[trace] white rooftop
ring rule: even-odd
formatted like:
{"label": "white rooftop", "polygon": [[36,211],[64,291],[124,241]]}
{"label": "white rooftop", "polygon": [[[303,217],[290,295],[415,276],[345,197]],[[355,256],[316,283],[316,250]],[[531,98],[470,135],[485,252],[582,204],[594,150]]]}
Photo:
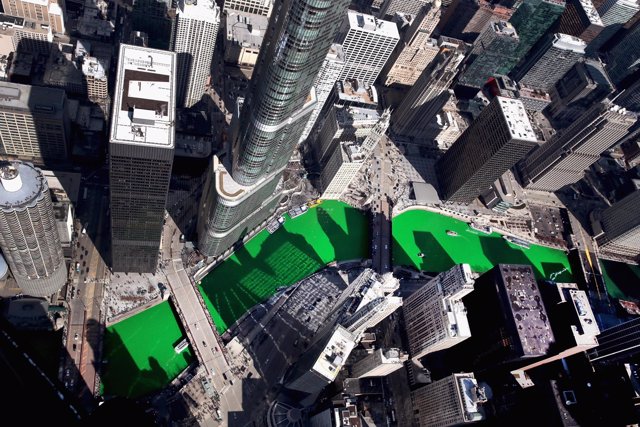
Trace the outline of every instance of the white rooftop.
{"label": "white rooftop", "polygon": [[353,11],[348,11],[348,20],[350,29],[354,29],[382,36],[399,39],[399,35],[397,25],[392,22],[379,19],[373,16]]}
{"label": "white rooftop", "polygon": [[322,353],[315,363],[312,369],[330,382],[334,381],[337,375],[349,356],[351,352],[356,345],[355,338],[351,333],[341,326],[338,325]]}
{"label": "white rooftop", "polygon": [[214,0],[182,0],[178,2],[177,13],[179,18],[186,18],[200,21],[216,23],[220,23],[220,10]]}
{"label": "white rooftop", "polygon": [[565,34],[560,33],[556,33],[554,36],[553,46],[560,49],[572,51],[578,53],[584,54],[587,43],[580,38]]}
{"label": "white rooftop", "polygon": [[480,409],[478,404],[487,400],[484,396],[478,396],[478,391],[479,391],[477,382],[472,373],[468,374],[454,374],[460,393],[466,421],[479,421],[485,418]]}
{"label": "white rooftop", "polygon": [[583,9],[587,16],[591,24],[602,26],[604,26],[600,16],[593,4],[591,0],[578,0]]}
{"label": "white rooftop", "polygon": [[175,95],[176,55],[172,52],[122,44],[120,50],[116,83],[110,138],[112,142],[142,145],[163,146],[167,148],[174,148],[175,122]]}
{"label": "white rooftop", "polygon": [[522,101],[515,99],[503,97],[497,97],[499,103],[509,128],[509,130],[513,138],[527,141],[536,142],[537,139],[527,115]]}

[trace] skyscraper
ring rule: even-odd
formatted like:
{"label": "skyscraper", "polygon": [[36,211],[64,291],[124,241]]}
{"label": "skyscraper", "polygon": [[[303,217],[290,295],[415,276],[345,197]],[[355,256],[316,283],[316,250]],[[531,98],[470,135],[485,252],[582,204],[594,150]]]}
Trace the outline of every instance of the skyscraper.
{"label": "skyscraper", "polygon": [[239,238],[268,217],[280,200],[278,186],[283,171],[315,105],[316,100],[313,82],[329,49],[347,6],[348,1],[310,0],[280,0],[275,3],[273,22],[265,36],[258,61],[252,77],[239,121],[238,131],[234,137],[231,155],[215,157],[203,193],[198,226],[198,244],[201,251],[210,256],[218,255],[234,244]]}
{"label": "skyscraper", "polygon": [[462,301],[463,297],[473,291],[474,279],[469,264],[460,264],[438,275],[408,297],[403,300],[403,310],[410,351],[412,359],[417,360],[430,353],[446,349],[455,345],[470,337],[471,333],[466,315],[466,310]]}
{"label": "skyscraper", "polygon": [[311,132],[316,122],[344,67],[344,52],[342,46],[338,44],[333,44],[324,60],[322,65],[314,81],[313,87],[315,88],[317,102],[306,124],[298,143],[304,142]]}
{"label": "skyscraper", "polygon": [[211,72],[212,61],[220,19],[220,10],[214,0],[181,0],[178,4],[173,34],[172,49],[176,54],[178,71],[177,82],[177,106],[191,107],[200,101],[205,92],[205,87]]}
{"label": "skyscraper", "polygon": [[401,350],[394,348],[389,349],[379,349],[370,354],[363,359],[358,361],[352,368],[352,374],[354,378],[379,377],[388,375],[403,367],[407,357]]}
{"label": "skyscraper", "polygon": [[135,31],[142,31],[148,35],[148,43],[151,48],[164,49],[169,49],[172,38],[173,22],[175,18],[175,9],[172,0],[136,0],[133,4],[133,9],[131,13],[132,23],[132,29]]}
{"label": "skyscraper", "polygon": [[394,133],[407,136],[420,136],[429,125],[431,121],[440,111],[449,98],[448,88],[455,77],[460,66],[465,56],[466,50],[465,44],[459,40],[442,37],[439,40],[440,49],[438,54],[423,72],[396,110],[392,113],[391,126]]}
{"label": "skyscraper", "polygon": [[565,10],[561,16],[558,25],[557,31],[566,34],[573,36],[578,37],[588,43],[592,41],[603,29],[603,23],[597,10],[591,0],[568,0],[566,4]]}
{"label": "skyscraper", "polygon": [[366,85],[373,84],[399,41],[399,33],[395,23],[378,19],[372,16],[349,10],[344,21],[339,40],[343,47],[345,55],[345,66],[340,76],[340,80],[356,79],[362,84]]}
{"label": "skyscraper", "polygon": [[10,15],[19,17],[34,21],[42,25],[49,25],[54,33],[65,34],[66,30],[65,25],[66,14],[64,1],[50,0],[2,0],[2,4],[4,12]]}
{"label": "skyscraper", "polygon": [[476,88],[481,88],[487,81],[492,76],[497,73],[499,74],[508,69],[515,57],[519,41],[518,33],[510,23],[503,21],[499,21],[490,24],[481,35],[477,39],[472,50],[469,55],[469,63],[459,80],[459,84],[467,87]]}
{"label": "skyscraper", "polygon": [[269,17],[273,8],[274,0],[224,0],[224,10],[231,9],[236,11],[260,15],[264,16]]}
{"label": "skyscraper", "polygon": [[497,96],[480,114],[436,164],[436,169],[440,185],[441,195],[444,200],[468,204],[488,188],[505,172],[512,167],[533,148],[537,145],[536,137],[521,101]]}
{"label": "skyscraper", "polygon": [[440,427],[457,426],[463,424],[481,421],[486,417],[480,405],[488,400],[487,399],[483,388],[479,387],[473,373],[459,373],[439,380],[411,392],[412,407],[414,411],[414,425],[422,427],[436,426]]}
{"label": "skyscraper", "polygon": [[640,10],[640,3],[636,0],[606,0],[596,8],[601,18],[604,28],[592,42],[588,46],[587,52],[591,54],[598,52],[603,45],[626,23]]}
{"label": "skyscraper", "polygon": [[120,48],[110,135],[109,152],[111,211],[112,255],[112,271],[145,273],[156,271],[165,207],[175,148],[175,143],[176,53],[122,44]]}
{"label": "skyscraper", "polygon": [[379,17],[383,19],[387,17],[394,18],[397,13],[414,15],[418,15],[421,8],[429,3],[430,0],[385,0],[380,8]]}
{"label": "skyscraper", "polygon": [[578,38],[564,34],[557,33],[546,38],[545,42],[537,44],[529,53],[524,62],[519,65],[512,73],[514,79],[520,83],[532,88],[548,91],[577,62],[583,58],[586,43]]}
{"label": "skyscraper", "polygon": [[640,21],[638,21],[623,37],[620,41],[607,52],[607,70],[613,82],[619,85],[626,78],[630,76],[635,72],[640,69]]}
{"label": "skyscraper", "polygon": [[633,361],[636,356],[640,353],[640,317],[620,324],[604,330],[597,337],[599,345],[587,352],[587,356],[592,363],[596,362],[601,363],[613,363],[620,362],[625,363]]}
{"label": "skyscraper", "polygon": [[404,45],[395,59],[390,58],[387,67],[389,67],[385,80],[385,85],[389,86],[395,83],[402,85],[411,86],[415,83],[423,71],[437,54],[438,50],[437,42],[430,37],[438,22],[442,10],[440,0],[437,0],[432,3],[423,7],[415,18],[401,43]]}
{"label": "skyscraper", "polygon": [[6,82],[0,82],[0,154],[21,159],[42,163],[67,159],[69,152],[69,122],[65,108],[67,100],[64,90]]}
{"label": "skyscraper", "polygon": [[601,224],[604,235],[598,236],[597,241],[600,249],[607,252],[636,260],[640,259],[640,214],[640,191],[636,191],[609,207],[602,213]]}
{"label": "skyscraper", "polygon": [[530,189],[548,191],[556,191],[566,185],[573,184],[582,178],[585,170],[599,159],[601,154],[625,136],[630,128],[637,120],[636,115],[628,112],[616,105],[609,102],[603,102],[595,105],[574,122],[571,126],[555,134],[552,138],[530,154],[524,161],[521,170],[521,174],[524,186]]}
{"label": "skyscraper", "polygon": [[18,285],[26,295],[44,297],[49,296],[66,284],[67,272],[57,228],[49,189],[45,178],[41,171],[29,163],[17,162],[9,163],[5,162],[0,167],[0,247],[5,258]]}

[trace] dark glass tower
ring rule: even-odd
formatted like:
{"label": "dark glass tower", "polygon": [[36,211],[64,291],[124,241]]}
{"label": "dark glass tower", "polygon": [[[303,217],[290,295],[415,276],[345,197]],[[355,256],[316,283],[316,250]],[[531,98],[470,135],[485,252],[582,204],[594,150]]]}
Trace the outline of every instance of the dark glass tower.
{"label": "dark glass tower", "polygon": [[238,131],[234,134],[231,154],[214,158],[207,183],[204,189],[198,227],[199,249],[210,257],[218,255],[235,243],[242,236],[265,220],[273,211],[279,201],[279,181],[315,103],[314,80],[330,47],[349,2],[345,0],[280,0],[275,2],[269,27],[266,33],[238,123]]}

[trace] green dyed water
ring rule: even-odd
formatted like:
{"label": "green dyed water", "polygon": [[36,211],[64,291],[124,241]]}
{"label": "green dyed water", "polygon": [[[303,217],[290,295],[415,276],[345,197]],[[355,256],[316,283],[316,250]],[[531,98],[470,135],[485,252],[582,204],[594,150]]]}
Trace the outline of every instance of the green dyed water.
{"label": "green dyed water", "polygon": [[640,266],[605,260],[600,260],[600,264],[607,289],[607,291],[611,297],[620,299],[640,301]]}
{"label": "green dyed water", "polygon": [[179,323],[177,316],[169,302],[163,302],[136,315],[115,324],[106,329],[104,340],[104,362],[102,378],[103,394],[135,398],[163,388],[169,383],[194,360],[190,347],[178,355],[174,350],[174,346],[186,336]]}
{"label": "green dyed water", "polygon": [[368,219],[364,213],[344,203],[336,201],[324,201],[319,205],[311,209],[306,213],[293,219],[285,215],[286,220],[283,226],[272,235],[264,229],[230,257],[211,271],[201,282],[200,291],[219,332],[223,332],[244,314],[248,309],[272,296],[279,287],[288,286],[322,268],[330,262],[367,258],[369,254],[369,242]]}
{"label": "green dyed water", "polygon": [[[465,222],[433,212],[422,210],[409,210],[395,217],[392,224],[393,248],[393,264],[409,266],[422,270],[435,273],[444,271],[459,263],[469,263],[473,270],[481,273],[489,270],[498,263],[521,264],[531,264],[538,278],[548,278],[554,273],[567,270],[556,277],[556,281],[571,281],[570,266],[566,255],[563,251],[541,246],[532,245],[528,250],[506,242],[498,232],[486,235],[470,228]],[[455,232],[458,236],[446,234],[448,230]]]}

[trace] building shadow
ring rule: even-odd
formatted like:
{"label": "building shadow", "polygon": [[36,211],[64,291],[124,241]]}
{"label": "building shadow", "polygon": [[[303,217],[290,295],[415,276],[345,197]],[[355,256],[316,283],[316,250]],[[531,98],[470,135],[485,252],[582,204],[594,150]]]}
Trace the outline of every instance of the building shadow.
{"label": "building shadow", "polygon": [[616,287],[620,289],[624,295],[640,301],[640,267],[619,262],[605,260],[601,260],[600,262],[606,274]]}
{"label": "building shadow", "polygon": [[[319,223],[324,233],[331,242],[334,252],[334,259],[338,261],[342,261],[361,258],[363,259],[369,257],[369,250],[370,236],[368,218],[361,212],[354,209],[343,208],[346,220],[346,229],[343,229],[333,218],[331,213],[321,205],[315,209]],[[364,230],[361,237],[359,230]],[[308,240],[309,244],[313,245],[313,241]],[[365,223],[364,227],[362,224],[363,220]]]}
{"label": "building shadow", "polygon": [[[492,266],[495,266],[499,264],[516,264],[531,265],[531,263],[523,251],[523,249],[512,247],[504,239],[492,237],[481,236],[479,239],[485,257],[488,259]],[[545,278],[544,271],[539,270],[536,266],[532,265],[537,278]]]}
{"label": "building shadow", "polygon": [[456,263],[452,257],[447,252],[432,233],[423,231],[414,231],[413,234],[415,243],[421,253],[424,254],[419,265],[416,267],[420,270],[430,273],[438,273],[446,270],[452,267]]}

